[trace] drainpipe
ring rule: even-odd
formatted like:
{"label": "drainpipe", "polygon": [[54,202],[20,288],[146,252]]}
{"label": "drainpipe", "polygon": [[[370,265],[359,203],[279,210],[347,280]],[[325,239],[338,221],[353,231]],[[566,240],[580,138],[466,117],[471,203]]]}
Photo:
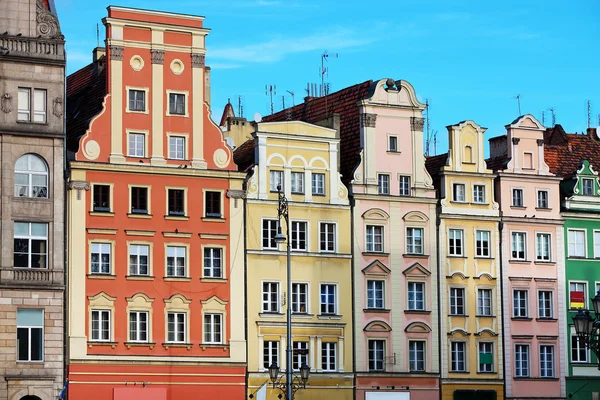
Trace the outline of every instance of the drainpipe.
{"label": "drainpipe", "polygon": [[441,202],[439,199],[436,208],[436,240],[437,244],[436,251],[436,259],[438,278],[437,282],[438,298],[438,302],[437,306],[438,314],[438,339],[439,347],[438,351],[439,379],[439,400],[442,400],[442,329],[441,314],[442,310],[441,297],[441,280],[443,277],[441,273],[440,247],[440,235],[441,213]]}
{"label": "drainpipe", "polygon": [[352,384],[353,390],[353,399],[356,399],[356,390],[357,392],[356,383],[356,340],[355,317],[355,306],[356,302],[355,295],[355,268],[354,261],[355,263],[354,240],[354,216],[355,200],[353,195],[349,195],[350,213],[351,222],[350,220],[351,240],[350,244],[351,246],[351,288],[353,301],[352,302],[352,313],[351,318],[352,330],[352,360],[353,380]]}
{"label": "drainpipe", "polygon": [[[67,57],[65,52],[64,83],[63,88],[63,185],[64,183],[63,192],[63,286],[62,290],[63,294],[63,375],[62,384],[64,388],[67,377],[68,357],[68,345],[67,316],[68,298],[67,294],[68,272],[67,264],[68,260],[67,251],[67,237],[68,233],[67,228],[67,193],[68,195],[67,187],[69,174],[67,160],[66,122],[66,104],[67,106],[66,87],[67,83],[66,76]],[[65,399],[68,399],[68,390],[65,394]]]}
{"label": "drainpipe", "polygon": [[[505,302],[504,304],[503,280],[504,282],[503,273],[503,230],[504,224],[501,219],[498,224],[499,238],[499,254],[500,276],[500,298],[502,306],[501,311],[502,340],[502,346],[504,355],[507,353],[506,344],[506,333],[504,329],[504,321],[505,315],[504,308]],[[506,360],[503,356],[503,363],[502,367],[503,373],[503,398],[506,398]],[[500,216],[502,220],[502,211],[500,211]]]}
{"label": "drainpipe", "polygon": [[[248,274],[247,253],[246,251],[247,247],[247,201],[246,194],[248,181],[253,174],[253,169],[251,169],[244,180],[242,187],[244,192],[243,203],[243,237],[244,259],[244,292],[245,296],[244,307],[244,325],[246,346],[246,361],[245,384],[245,390],[248,390],[249,379],[248,362],[249,358],[248,341],[248,287],[247,278]],[[247,391],[244,398],[248,397]]]}

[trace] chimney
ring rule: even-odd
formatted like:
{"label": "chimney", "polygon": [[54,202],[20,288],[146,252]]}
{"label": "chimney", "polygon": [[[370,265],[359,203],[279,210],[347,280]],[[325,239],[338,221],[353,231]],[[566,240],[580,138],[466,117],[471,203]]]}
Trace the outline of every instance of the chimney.
{"label": "chimney", "polygon": [[600,141],[600,139],[598,135],[598,128],[595,128],[591,127],[593,128],[587,128],[587,135],[592,139],[596,141]]}
{"label": "chimney", "polygon": [[205,100],[208,104],[210,107],[211,101],[211,96],[210,77],[211,69],[209,66],[205,66],[205,83],[204,81],[205,86],[204,91],[205,89]]}
{"label": "chimney", "polygon": [[107,55],[106,54],[106,48],[102,47],[95,47],[93,51],[93,62],[96,63],[100,57]]}

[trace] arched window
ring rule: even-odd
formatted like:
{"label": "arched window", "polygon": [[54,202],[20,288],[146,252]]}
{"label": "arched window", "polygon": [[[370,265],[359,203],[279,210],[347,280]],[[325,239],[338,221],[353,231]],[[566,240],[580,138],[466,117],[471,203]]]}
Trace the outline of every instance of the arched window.
{"label": "arched window", "polygon": [[25,154],[18,159],[15,165],[15,197],[48,198],[48,169],[44,160],[39,156],[32,154]]}

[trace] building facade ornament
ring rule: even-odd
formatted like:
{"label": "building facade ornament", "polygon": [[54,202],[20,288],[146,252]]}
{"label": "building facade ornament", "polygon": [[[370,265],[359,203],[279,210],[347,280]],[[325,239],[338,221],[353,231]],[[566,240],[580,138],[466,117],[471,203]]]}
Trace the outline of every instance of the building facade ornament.
{"label": "building facade ornament", "polygon": [[520,138],[514,137],[512,138],[512,142],[514,145],[518,145],[520,141]]}
{"label": "building facade ornament", "polygon": [[537,139],[537,145],[539,146],[543,146],[544,144],[544,139]]}
{"label": "building facade ornament", "polygon": [[370,127],[374,128],[376,125],[376,120],[377,114],[376,114],[362,113],[364,114],[360,114],[360,123],[361,127]]}
{"label": "building facade ornament", "polygon": [[63,105],[63,99],[58,97],[53,100],[53,107],[52,114],[59,118],[62,117],[64,108]]}
{"label": "building facade ornament", "polygon": [[110,58],[111,60],[122,61],[124,47],[120,46],[115,46],[111,45],[110,48]]}
{"label": "building facade ornament", "polygon": [[204,68],[205,64],[205,55],[203,54],[197,53],[193,53],[191,54],[192,62],[192,67],[195,68]]}
{"label": "building facade ornament", "polygon": [[64,36],[61,34],[59,25],[58,20],[55,15],[50,12],[43,4],[41,0],[38,0],[36,10],[37,35],[43,38],[53,38],[64,39]]}
{"label": "building facade ornament", "polygon": [[164,61],[164,50],[152,49],[151,52],[152,64],[158,64],[163,65]]}
{"label": "building facade ornament", "polygon": [[418,117],[411,117],[411,130],[414,131],[423,132],[424,126],[424,118]]}
{"label": "building facade ornament", "polygon": [[72,181],[69,181],[67,185],[67,189],[70,190],[77,190],[77,200],[81,200],[81,192],[82,190],[86,190],[86,191],[90,190],[90,186],[89,182],[85,181],[76,180]]}
{"label": "building facade ornament", "polygon": [[1,97],[0,102],[0,109],[4,112],[9,114],[12,110],[12,97],[10,94],[6,93]]}

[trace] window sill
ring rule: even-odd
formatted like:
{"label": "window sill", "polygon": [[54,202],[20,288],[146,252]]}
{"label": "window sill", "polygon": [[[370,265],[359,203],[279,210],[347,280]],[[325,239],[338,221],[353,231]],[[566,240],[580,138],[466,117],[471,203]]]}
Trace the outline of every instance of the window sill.
{"label": "window sill", "polygon": [[462,317],[466,318],[470,316],[467,314],[448,314],[448,317]]}
{"label": "window sill", "polygon": [[532,261],[530,260],[511,259],[510,259],[509,260],[510,263],[527,264],[531,264]]}
{"label": "window sill", "polygon": [[431,314],[431,311],[425,310],[404,310],[404,313],[407,314],[423,315],[427,315]]}
{"label": "window sill", "polygon": [[463,255],[447,255],[447,258],[460,258],[464,259],[469,258]]}
{"label": "window sill", "polygon": [[224,351],[225,351],[229,350],[230,346],[229,344],[219,343],[202,343],[198,346],[200,346],[204,352],[207,348],[210,349],[214,348],[221,349]]}
{"label": "window sill", "polygon": [[468,204],[471,204],[469,205],[482,206],[489,206],[489,203],[473,202],[472,202]]}
{"label": "window sill", "polygon": [[597,258],[588,258],[584,256],[569,256],[571,255],[567,256],[567,259],[580,260],[584,260],[591,259],[589,260],[594,260]]}
{"label": "window sill", "polygon": [[109,346],[113,349],[115,349],[118,343],[119,342],[100,341],[88,341],[87,344],[88,348],[92,348],[94,346]]}
{"label": "window sill", "polygon": [[460,204],[464,204],[465,205],[470,204],[466,201],[463,201],[451,200],[450,203]]}
{"label": "window sill", "polygon": [[221,278],[210,278],[206,277],[208,278],[200,278],[200,281],[204,283],[227,283],[227,279]]}
{"label": "window sill", "polygon": [[312,193],[313,196],[317,196],[324,197],[327,195],[324,193]]}
{"label": "window sill", "polygon": [[305,195],[305,194],[304,192],[300,192],[292,191],[291,194],[294,195]]}
{"label": "window sill", "polygon": [[155,347],[156,343],[154,342],[126,342],[124,343],[127,349],[129,349],[132,347],[149,347],[150,351],[151,350]]}
{"label": "window sill", "polygon": [[41,360],[30,361],[24,360],[16,360],[17,365],[18,364],[29,365],[39,365],[41,366],[45,364],[45,361]]}
{"label": "window sill", "polygon": [[39,197],[19,196],[14,196],[13,199],[15,201],[23,200],[28,201],[32,201],[49,202],[53,201],[53,199],[48,197]]}
{"label": "window sill", "polygon": [[468,374],[471,372],[467,371],[449,371],[449,373],[454,374]]}
{"label": "window sill", "polygon": [[410,253],[406,253],[401,255],[405,258],[416,258],[427,259],[431,256],[427,254]]}
{"label": "window sill", "polygon": [[303,313],[293,312],[292,314],[292,318],[309,319],[313,318],[314,316],[314,314],[307,313]]}
{"label": "window sill", "polygon": [[161,344],[167,351],[170,347],[177,348],[186,348],[188,351],[191,350],[191,349],[193,345],[190,343],[174,343],[166,342]]}
{"label": "window sill", "polygon": [[495,259],[494,257],[484,256],[475,256],[474,259],[492,260],[496,260]]}
{"label": "window sill", "polygon": [[391,253],[381,252],[367,251],[369,252],[363,252],[361,253],[365,256],[389,256],[390,254]]}
{"label": "window sill", "polygon": [[523,206],[511,205],[510,208],[513,209],[524,210],[528,207]]}
{"label": "window sill", "polygon": [[168,215],[167,215],[164,216],[165,220],[170,220],[185,221],[189,220],[189,216]]}
{"label": "window sill", "polygon": [[515,377],[512,379],[519,381],[523,381],[527,380],[532,381],[558,381],[561,379],[553,377],[551,378],[542,378],[536,377],[538,378],[528,377]]}
{"label": "window sill", "polygon": [[496,373],[498,372],[493,371],[478,371],[477,374],[486,375],[498,374]]}
{"label": "window sill", "polygon": [[133,213],[129,213],[126,215],[130,218],[147,219],[151,219],[152,217],[152,215],[151,214]]}
{"label": "window sill", "polygon": [[17,120],[16,122],[19,124],[23,124],[40,125],[49,125],[48,122],[38,122],[27,120]]}
{"label": "window sill", "polygon": [[559,320],[555,318],[536,318],[536,321],[539,322],[556,322]]}
{"label": "window sill", "polygon": [[367,308],[363,309],[363,312],[368,313],[390,313],[391,311],[390,309],[380,308]]}
{"label": "window sill", "polygon": [[192,279],[188,277],[163,277],[164,282],[165,281],[172,282],[191,282]]}
{"label": "window sill", "polygon": [[280,318],[284,316],[284,314],[279,312],[260,312],[259,315],[259,317],[264,318]]}
{"label": "window sill", "polygon": [[96,273],[98,274],[87,274],[87,277],[90,279],[103,279],[112,280],[116,279],[116,275],[110,274],[102,274]]}
{"label": "window sill", "polygon": [[535,263],[533,264],[546,265],[554,265],[557,263],[553,261],[546,261],[538,260],[533,262]]}
{"label": "window sill", "polygon": [[494,315],[474,315],[478,318],[496,318],[496,316]]}
{"label": "window sill", "polygon": [[333,314],[320,314],[316,317],[320,320],[339,320],[343,317],[341,315]]}
{"label": "window sill", "polygon": [[402,153],[403,152],[399,151],[387,150],[387,153],[390,154],[398,154],[398,155]]}
{"label": "window sill", "polygon": [[143,275],[127,275],[126,278],[128,280],[148,281],[154,280],[155,278],[155,276]]}
{"label": "window sill", "polygon": [[213,217],[202,217],[201,220],[205,222],[210,222],[225,223],[226,221],[226,219],[225,218]]}
{"label": "window sill", "polygon": [[516,321],[531,321],[534,319],[530,317],[511,317],[511,320]]}
{"label": "window sill", "polygon": [[106,212],[94,211],[90,211],[89,214],[90,216],[107,217],[114,217],[114,212]]}
{"label": "window sill", "polygon": [[552,211],[552,208],[544,208],[536,207],[535,210],[540,211]]}

